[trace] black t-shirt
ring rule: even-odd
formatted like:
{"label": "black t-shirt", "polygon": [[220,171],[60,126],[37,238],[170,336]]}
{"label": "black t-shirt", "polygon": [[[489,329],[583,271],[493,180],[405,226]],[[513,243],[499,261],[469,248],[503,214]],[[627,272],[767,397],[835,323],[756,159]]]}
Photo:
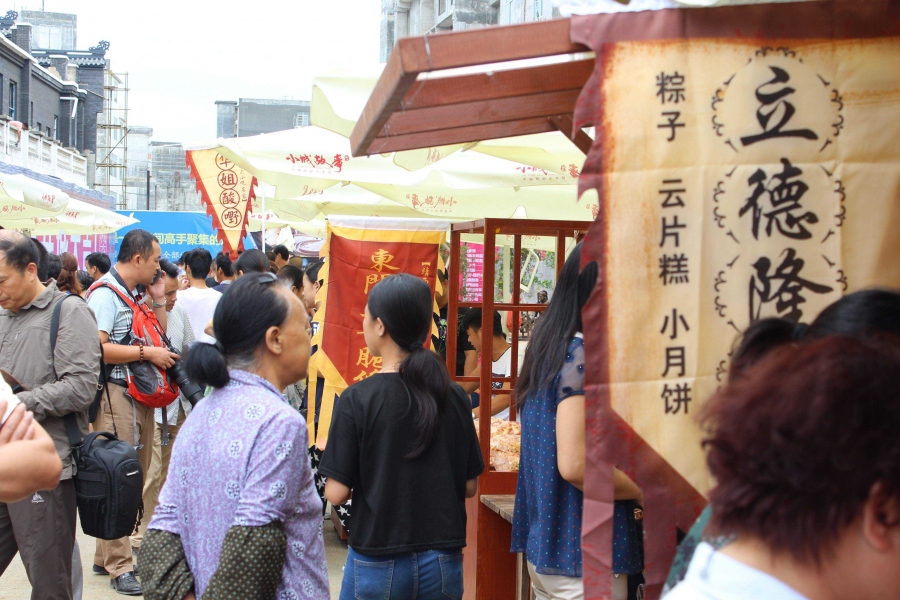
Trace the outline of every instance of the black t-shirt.
{"label": "black t-shirt", "polygon": [[452,384],[449,404],[441,418],[434,441],[423,454],[412,460],[405,458],[412,448],[415,438],[414,411],[410,410],[410,399],[405,385],[397,372],[374,375],[347,388],[337,402],[326,449],[318,472],[353,489],[349,544],[360,554],[377,555],[465,547],[466,531],[465,489],[467,481],[483,473],[484,464],[471,413],[469,398],[457,384]]}
{"label": "black t-shirt", "polygon": [[[469,342],[468,333],[461,330],[462,321],[468,309],[458,308],[457,331],[457,341],[456,352],[457,356],[456,365],[456,377],[464,376],[465,356],[465,351],[474,351],[475,347]],[[446,361],[446,352],[448,325],[448,307],[446,304],[440,311],[439,318],[436,314],[434,318],[440,333],[440,339],[434,341],[434,348]]]}

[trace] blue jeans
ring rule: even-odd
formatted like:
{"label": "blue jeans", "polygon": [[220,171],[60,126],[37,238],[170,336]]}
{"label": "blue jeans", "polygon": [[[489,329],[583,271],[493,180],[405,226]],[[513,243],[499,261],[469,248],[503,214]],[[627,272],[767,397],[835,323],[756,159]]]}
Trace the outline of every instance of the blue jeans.
{"label": "blue jeans", "polygon": [[370,557],[359,554],[350,547],[345,569],[339,600],[460,600],[463,595],[463,576],[462,555],[460,549],[440,550]]}

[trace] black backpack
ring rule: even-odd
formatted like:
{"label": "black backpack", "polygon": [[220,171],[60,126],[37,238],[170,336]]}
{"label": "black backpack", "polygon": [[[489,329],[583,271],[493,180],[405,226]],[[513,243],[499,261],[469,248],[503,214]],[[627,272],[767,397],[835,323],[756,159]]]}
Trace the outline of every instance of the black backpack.
{"label": "black backpack", "polygon": [[[92,432],[82,440],[74,413],[63,417],[77,468],[74,478],[77,506],[83,532],[90,536],[105,540],[115,540],[128,536],[139,527],[143,511],[142,501],[143,473],[136,451],[131,445],[118,439],[116,433],[102,432]],[[66,297],[55,305],[51,319],[50,330],[51,357],[55,351],[62,305]],[[112,414],[112,407],[105,376],[102,372],[97,396],[90,412],[95,413],[104,390]]]}

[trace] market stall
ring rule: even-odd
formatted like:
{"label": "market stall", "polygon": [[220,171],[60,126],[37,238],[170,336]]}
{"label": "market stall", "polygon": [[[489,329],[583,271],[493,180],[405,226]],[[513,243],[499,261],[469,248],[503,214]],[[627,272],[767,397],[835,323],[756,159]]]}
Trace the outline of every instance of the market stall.
{"label": "market stall", "polygon": [[[478,382],[482,391],[482,402],[490,406],[490,397],[503,392],[492,388],[494,383],[509,383],[511,388],[515,387],[519,365],[519,327],[522,312],[541,312],[547,308],[547,304],[522,304],[520,297],[522,242],[524,236],[556,239],[556,267],[558,275],[564,262],[567,238],[575,239],[584,234],[593,223],[587,221],[562,221],[487,219],[455,224],[451,228],[451,257],[460,257],[462,235],[483,235],[485,257],[494,257],[498,236],[513,236],[512,298],[510,302],[494,303],[494,260],[486,260],[484,266],[482,303],[460,302],[460,273],[458,260],[450,260],[447,351],[448,368],[454,380],[461,382]],[[467,546],[463,553],[466,582],[466,597],[481,600],[512,600],[515,596],[517,575],[524,572],[521,559],[510,553],[511,525],[500,514],[481,501],[483,496],[502,496],[507,503],[514,498],[518,473],[518,441],[520,434],[515,407],[514,403],[510,407],[510,421],[482,417],[477,424],[484,463],[489,467],[479,479],[477,495],[467,500]],[[483,315],[491,315],[495,310],[508,312],[512,315],[511,338],[511,378],[498,378],[493,376],[490,369],[482,369],[480,379],[472,377],[456,377],[457,339],[451,332],[457,332],[459,308],[482,308]],[[483,339],[482,356],[491,357],[493,337],[486,335]]]}
{"label": "market stall", "polygon": [[[677,530],[687,531],[703,506],[711,483],[704,464],[696,413],[727,373],[731,342],[752,320],[770,315],[805,321],[840,295],[869,285],[900,287],[900,240],[894,233],[900,224],[900,157],[897,152],[900,71],[895,67],[900,48],[896,25],[900,10],[899,2],[834,0],[605,14],[399,40],[350,138],[354,157],[561,130],[587,154],[578,185],[598,221],[586,237],[584,260],[597,260],[601,267],[598,288],[584,314],[592,326],[584,345],[594,367],[587,375],[588,446],[583,537],[585,597],[609,597],[612,544],[612,464],[627,472],[645,491],[646,596],[658,597],[675,549]],[[467,590],[495,584],[476,575],[467,579]],[[517,62],[538,58],[551,60],[542,66]],[[449,71],[480,66],[481,73]],[[581,128],[594,125],[596,141]],[[508,552],[501,542],[492,552]]]}

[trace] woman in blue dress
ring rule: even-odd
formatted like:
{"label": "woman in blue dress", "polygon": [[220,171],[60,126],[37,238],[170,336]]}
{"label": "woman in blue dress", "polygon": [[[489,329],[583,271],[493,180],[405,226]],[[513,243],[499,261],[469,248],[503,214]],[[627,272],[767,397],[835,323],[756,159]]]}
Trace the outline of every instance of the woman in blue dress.
{"label": "woman in blue dress", "polygon": [[[578,243],[564,264],[556,289],[547,310],[536,324],[516,387],[516,394],[522,425],[521,452],[512,535],[512,551],[525,554],[535,594],[539,600],[582,600],[584,596],[582,574],[581,530],[585,463],[585,437],[584,354],[582,310],[596,284],[599,269],[593,261],[580,270],[581,247]],[[613,556],[613,599],[625,599],[628,594],[627,576],[641,573],[643,566],[642,545],[635,521],[635,506],[641,502],[641,490],[623,473],[616,468]]]}

